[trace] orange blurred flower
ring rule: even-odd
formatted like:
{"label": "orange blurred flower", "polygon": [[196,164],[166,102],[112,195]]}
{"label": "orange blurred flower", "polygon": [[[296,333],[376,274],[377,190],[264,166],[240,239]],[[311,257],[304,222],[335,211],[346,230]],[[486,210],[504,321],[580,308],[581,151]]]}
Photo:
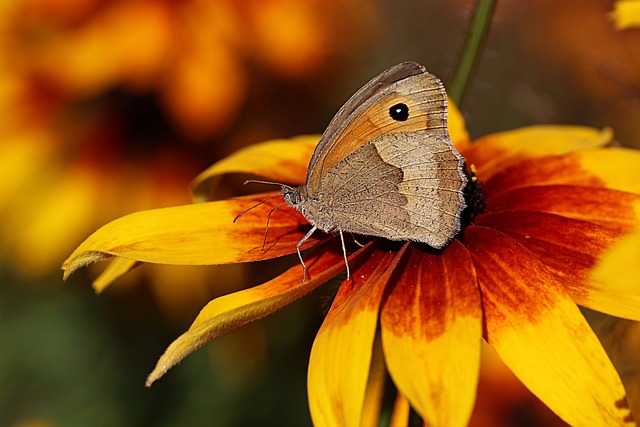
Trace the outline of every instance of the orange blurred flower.
{"label": "orange blurred flower", "polygon": [[[2,253],[13,271],[26,278],[38,278],[56,271],[62,258],[95,227],[128,212],[155,207],[190,203],[187,184],[202,166],[203,152],[209,156],[216,148],[187,146],[184,140],[208,138],[232,125],[244,101],[250,74],[260,70],[283,79],[303,79],[316,74],[341,44],[354,42],[358,37],[340,30],[346,25],[363,26],[350,20],[361,2],[363,17],[373,10],[364,0],[327,5],[318,0],[221,1],[193,0],[176,2],[161,0],[30,0],[4,3],[0,7],[0,159],[0,208]],[[161,285],[173,281],[166,268],[145,269],[145,277],[150,278],[161,305],[168,307],[188,298],[189,292]],[[200,297],[212,298],[207,282],[212,273],[190,272],[190,289]],[[177,134],[172,134],[167,118],[178,125]],[[149,118],[145,109],[154,109]],[[233,283],[243,280],[238,274]]]}
{"label": "orange blurred flower", "polygon": [[[640,184],[627,173],[640,165],[640,152],[609,147],[611,132],[578,127],[540,126],[491,135],[470,144],[459,115],[454,114],[449,124],[452,139],[482,182],[484,208],[476,204],[459,236],[441,252],[413,243],[394,243],[375,238],[351,254],[352,279],[342,283],[311,350],[307,388],[312,417],[316,425],[359,425],[368,391],[367,383],[377,328],[380,324],[384,361],[401,395],[397,402],[398,420],[406,410],[403,398],[431,425],[466,425],[474,405],[480,365],[482,336],[527,387],[566,422],[578,425],[621,425],[631,422],[625,391],[618,374],[576,304],[616,316],[640,320],[638,288],[619,284],[611,275],[596,281],[589,273],[604,251],[639,222]],[[265,198],[265,194],[135,213],[107,224],[79,246],[64,264],[65,276],[92,262],[116,256],[116,263],[220,264],[256,261],[295,253],[295,245],[310,227],[301,214],[286,206],[272,212],[267,243],[262,251],[265,219],[280,197],[257,207],[234,224],[235,214]],[[323,284],[345,269],[339,239],[316,233],[302,248],[316,247],[305,258],[309,280],[301,282],[302,268],[299,264],[264,284],[215,299],[204,307],[188,331],[171,344],[148,379],[149,385],[190,353],[223,332],[267,315]],[[197,179],[195,187],[202,195],[209,179],[221,173],[240,172],[259,174],[271,180],[300,184],[317,137],[302,137],[289,141],[275,141],[248,148],[216,164]],[[127,268],[102,279],[106,285]]]}
{"label": "orange blurred flower", "polygon": [[253,62],[274,75],[297,79],[313,75],[342,44],[358,38],[358,26],[370,26],[373,18],[372,5],[365,1],[327,3],[321,0],[225,0],[221,1],[191,0],[176,2],[160,0],[78,0],[70,2],[51,0],[31,0],[9,8],[0,24],[15,39],[11,51],[17,62],[51,82],[68,95],[75,97],[92,96],[113,87],[124,86],[134,91],[152,91],[158,94],[166,109],[186,135],[198,139],[228,127],[242,106],[248,86],[247,62]]}

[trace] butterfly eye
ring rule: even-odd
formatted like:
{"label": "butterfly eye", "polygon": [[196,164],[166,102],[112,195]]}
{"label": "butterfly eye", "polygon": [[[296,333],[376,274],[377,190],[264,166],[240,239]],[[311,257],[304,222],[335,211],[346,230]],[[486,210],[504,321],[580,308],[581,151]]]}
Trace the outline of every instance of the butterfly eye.
{"label": "butterfly eye", "polygon": [[403,103],[399,103],[394,105],[389,109],[389,113],[390,117],[397,121],[406,121],[409,116],[409,109],[407,105]]}

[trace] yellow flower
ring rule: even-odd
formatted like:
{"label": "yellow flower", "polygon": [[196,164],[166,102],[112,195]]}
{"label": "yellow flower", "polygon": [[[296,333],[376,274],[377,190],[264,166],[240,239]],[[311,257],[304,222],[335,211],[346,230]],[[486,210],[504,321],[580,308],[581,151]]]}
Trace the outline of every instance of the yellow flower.
{"label": "yellow flower", "polygon": [[[640,184],[630,172],[640,167],[640,152],[609,146],[612,132],[580,127],[538,126],[490,135],[470,144],[461,119],[455,111],[449,125],[453,141],[476,172],[483,192],[483,205],[478,203],[457,238],[440,252],[416,243],[389,242],[375,237],[350,253],[351,281],[343,281],[313,345],[309,362],[308,391],[311,413],[315,426],[359,426],[362,419],[375,337],[379,325],[384,362],[399,392],[429,425],[461,426],[467,424],[475,401],[483,338],[527,387],[566,422],[575,425],[623,425],[632,421],[624,387],[602,346],[578,309],[578,305],[619,317],[640,320],[640,291],[625,281],[597,280],[589,272],[607,250],[637,223],[640,216]],[[295,253],[295,245],[310,228],[301,214],[286,206],[270,211],[283,200],[278,196],[233,222],[235,215],[270,195],[261,194],[137,213],[110,222],[83,242],[64,264],[65,276],[91,262],[113,257],[121,268],[116,275],[108,270],[101,280],[106,285],[135,262],[200,265],[259,261]],[[215,299],[203,308],[188,331],[171,344],[149,377],[149,386],[187,355],[224,332],[267,315],[309,292],[344,270],[340,241],[336,237],[317,233],[304,244],[302,249],[315,248],[304,256],[310,278],[302,283],[302,268],[299,264],[264,284]],[[245,149],[211,167],[195,180],[194,191],[203,198],[213,177],[230,172],[253,173],[272,180],[301,185],[317,136],[269,142]],[[265,221],[270,213],[270,224],[264,249]]]}
{"label": "yellow flower", "polygon": [[616,28],[620,30],[640,26],[640,0],[619,0],[614,3],[614,10],[611,14],[612,18],[615,22]]}

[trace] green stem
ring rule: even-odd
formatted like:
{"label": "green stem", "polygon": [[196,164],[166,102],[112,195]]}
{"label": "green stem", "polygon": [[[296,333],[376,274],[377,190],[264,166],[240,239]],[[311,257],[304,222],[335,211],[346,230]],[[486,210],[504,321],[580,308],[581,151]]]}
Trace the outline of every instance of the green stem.
{"label": "green stem", "polygon": [[464,45],[456,67],[454,76],[452,82],[449,86],[449,96],[456,105],[460,106],[468,86],[470,79],[479,57],[479,53],[489,29],[494,8],[497,0],[477,0],[470,25]]}

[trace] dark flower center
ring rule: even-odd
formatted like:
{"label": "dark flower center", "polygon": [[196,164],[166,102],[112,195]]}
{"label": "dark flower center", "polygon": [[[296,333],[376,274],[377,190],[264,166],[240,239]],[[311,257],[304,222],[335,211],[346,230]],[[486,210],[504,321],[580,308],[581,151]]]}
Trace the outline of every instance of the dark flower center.
{"label": "dark flower center", "polygon": [[463,229],[471,223],[475,217],[484,211],[484,200],[481,183],[477,178],[475,174],[475,168],[471,164],[470,173],[467,173],[468,181],[467,185],[464,190],[465,201],[467,206],[461,213],[461,229]]}

